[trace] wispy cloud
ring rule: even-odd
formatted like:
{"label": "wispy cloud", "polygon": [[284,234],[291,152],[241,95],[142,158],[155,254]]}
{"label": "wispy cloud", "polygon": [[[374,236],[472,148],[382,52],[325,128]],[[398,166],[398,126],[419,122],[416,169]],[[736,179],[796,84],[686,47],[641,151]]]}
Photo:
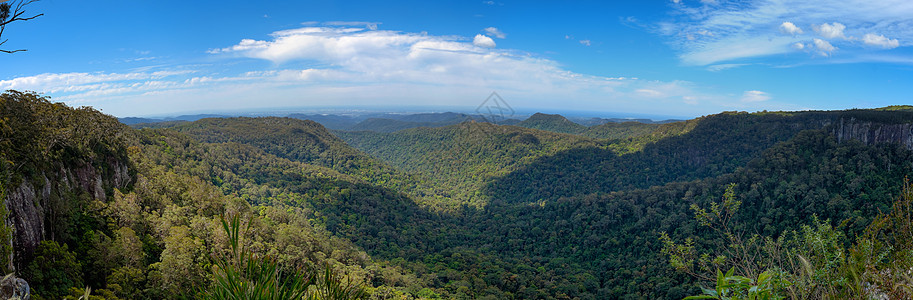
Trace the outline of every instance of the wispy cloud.
{"label": "wispy cloud", "polygon": [[741,99],[742,102],[760,102],[769,100],[771,97],[770,95],[764,92],[755,90],[751,90],[753,91],[745,91],[742,96]]}
{"label": "wispy cloud", "polygon": [[707,67],[707,70],[716,72],[728,69],[740,67],[745,66],[750,64],[718,64],[716,65],[712,65]]}
{"label": "wispy cloud", "polygon": [[833,46],[833,45],[826,41],[821,39],[815,38],[814,40],[813,38],[813,43],[819,54],[826,57],[831,55],[831,53],[837,50],[837,48]]}
{"label": "wispy cloud", "polygon": [[10,89],[19,90],[35,90],[50,93],[60,93],[79,92],[101,88],[118,88],[139,87],[141,82],[153,82],[171,77],[193,73],[193,71],[159,71],[154,72],[114,73],[48,73],[5,80],[0,81],[0,90],[6,90]]}
{"label": "wispy cloud", "polygon": [[[129,73],[78,73],[42,74],[0,81],[0,89],[41,90],[58,100],[75,105],[89,105],[105,108],[105,112],[122,115],[136,115],[137,110],[146,115],[170,113],[175,106],[183,110],[229,109],[347,105],[432,105],[437,101],[451,105],[473,107],[493,89],[519,107],[578,109],[678,115],[698,115],[718,111],[720,105],[731,105],[737,97],[714,94],[686,80],[658,81],[624,76],[603,77],[577,73],[565,69],[557,62],[518,50],[494,48],[494,41],[482,33],[474,37],[444,36],[363,28],[361,23],[350,26],[330,26],[325,23],[316,23],[312,26],[273,32],[268,39],[242,39],[235,45],[221,45],[208,51],[214,60],[226,62],[250,60],[265,60],[273,63],[265,67],[235,71],[234,75],[205,66],[187,72],[188,67],[163,67]],[[751,103],[740,103],[739,109],[750,109]]]}
{"label": "wispy cloud", "polygon": [[[669,5],[674,11],[669,20],[658,24],[654,30],[669,38],[670,44],[679,52],[681,61],[688,65],[712,65],[726,62],[731,63],[807,50],[795,46],[799,44],[806,46],[816,44],[825,45],[813,39],[820,39],[833,47],[842,49],[841,55],[865,57],[866,52],[901,47],[913,43],[913,2],[905,0],[868,1],[864,0],[829,1],[825,2],[813,0],[769,0],[749,1],[721,0],[712,5],[704,3],[684,2]],[[815,51],[810,51],[810,57],[819,55],[823,51],[832,56],[833,51],[826,47],[820,47]],[[874,48],[865,46],[879,46]]]}
{"label": "wispy cloud", "polygon": [[497,28],[493,27],[488,27],[483,30],[489,35],[500,39],[505,39],[507,35],[503,32]]}
{"label": "wispy cloud", "polygon": [[364,27],[371,30],[377,30],[378,26],[383,23],[378,22],[374,22],[352,21],[330,21],[328,22],[324,22],[321,24],[328,26],[353,26],[353,27],[357,26]]}

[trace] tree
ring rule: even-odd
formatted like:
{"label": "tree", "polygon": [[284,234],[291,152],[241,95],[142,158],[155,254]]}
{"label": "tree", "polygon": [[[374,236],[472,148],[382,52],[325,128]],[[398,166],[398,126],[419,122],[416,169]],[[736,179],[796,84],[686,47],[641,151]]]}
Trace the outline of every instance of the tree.
{"label": "tree", "polygon": [[[43,15],[44,14],[39,14],[30,16],[26,16],[25,7],[32,3],[39,1],[37,0],[20,0],[16,1],[11,1],[0,3],[0,47],[9,40],[2,39],[3,34],[7,25],[16,21],[26,21],[31,20]],[[0,49],[0,52],[9,53],[13,53],[27,50],[24,49],[12,50],[6,50]]]}
{"label": "tree", "polygon": [[71,287],[81,288],[83,285],[81,274],[81,266],[74,253],[70,252],[66,244],[61,245],[54,241],[46,240],[40,243],[35,252],[35,258],[28,266],[25,270],[24,277],[30,283],[35,294],[52,299],[66,295]]}
{"label": "tree", "polygon": [[[221,220],[222,227],[228,237],[231,253],[215,255],[215,263],[213,267],[214,286],[205,295],[205,299],[260,299],[264,300],[281,299],[323,300],[333,299],[337,300],[364,299],[369,296],[361,286],[335,273],[330,265],[326,265],[321,275],[315,268],[298,269],[289,271],[283,269],[273,257],[256,255],[245,246],[241,240],[241,218],[237,213],[227,219],[223,216]],[[250,230],[250,222],[247,222],[245,231]]]}

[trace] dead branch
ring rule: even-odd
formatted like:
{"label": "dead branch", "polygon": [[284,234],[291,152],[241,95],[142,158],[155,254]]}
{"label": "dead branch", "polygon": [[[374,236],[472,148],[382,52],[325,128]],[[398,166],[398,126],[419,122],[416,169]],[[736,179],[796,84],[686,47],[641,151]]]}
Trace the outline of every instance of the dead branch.
{"label": "dead branch", "polygon": [[[0,1],[0,37],[1,39],[7,25],[16,21],[27,21],[44,15],[40,14],[25,17],[26,13],[25,7],[40,0],[28,0],[26,1],[14,1],[10,2],[4,1]],[[26,51],[26,49],[8,50],[0,49],[0,52],[7,53],[12,53]],[[9,39],[0,40],[0,45],[5,44]]]}

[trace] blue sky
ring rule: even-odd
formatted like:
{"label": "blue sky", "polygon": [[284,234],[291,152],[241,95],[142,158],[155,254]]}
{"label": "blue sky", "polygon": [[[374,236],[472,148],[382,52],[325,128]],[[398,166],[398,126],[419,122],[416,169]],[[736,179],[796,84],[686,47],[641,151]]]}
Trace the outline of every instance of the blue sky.
{"label": "blue sky", "polygon": [[0,89],[35,90],[72,106],[91,106],[116,116],[157,116],[195,113],[287,108],[439,106],[472,110],[495,90],[512,106],[522,110],[615,112],[690,117],[728,111],[870,108],[913,102],[913,1],[813,1],[805,0],[751,1],[698,0],[652,1],[126,1],[80,1],[42,0],[27,7],[32,12],[46,14],[34,20],[7,25],[5,50],[27,48],[27,52],[0,55]]}

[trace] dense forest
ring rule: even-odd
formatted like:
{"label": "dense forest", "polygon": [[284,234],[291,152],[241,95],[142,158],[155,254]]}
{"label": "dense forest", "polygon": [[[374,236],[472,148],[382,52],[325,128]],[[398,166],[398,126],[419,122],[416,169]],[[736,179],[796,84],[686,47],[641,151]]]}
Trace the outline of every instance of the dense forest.
{"label": "dense forest", "polygon": [[[900,106],[869,110],[743,113],[729,112],[665,124],[629,122],[583,126],[558,115],[538,114],[513,126],[486,123],[467,115],[451,114],[447,121],[426,114],[349,131],[329,130],[317,122],[292,118],[206,118],[191,122],[127,125],[90,108],[71,108],[36,94],[9,91],[0,96],[0,187],[6,224],[1,230],[0,266],[29,282],[35,299],[77,298],[89,292],[91,299],[219,298],[225,285],[267,274],[282,274],[275,282],[303,287],[302,293],[319,298],[424,299],[680,299],[688,296],[822,298],[910,297],[913,283],[906,274],[913,265],[911,219],[913,192],[903,181],[913,173],[913,107]],[[273,268],[268,272],[231,272],[240,262]],[[305,281],[294,281],[296,274],[310,274]]]}

